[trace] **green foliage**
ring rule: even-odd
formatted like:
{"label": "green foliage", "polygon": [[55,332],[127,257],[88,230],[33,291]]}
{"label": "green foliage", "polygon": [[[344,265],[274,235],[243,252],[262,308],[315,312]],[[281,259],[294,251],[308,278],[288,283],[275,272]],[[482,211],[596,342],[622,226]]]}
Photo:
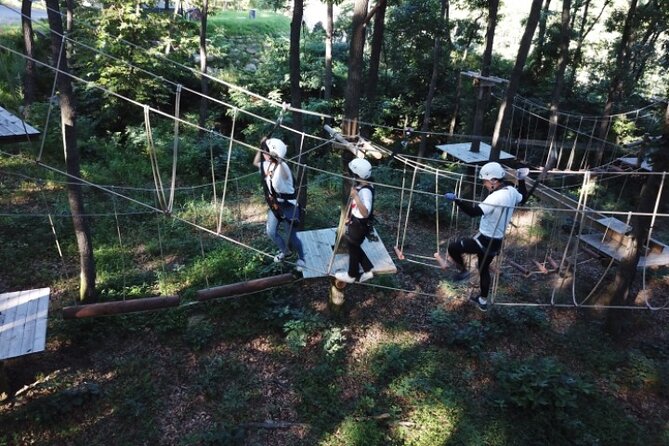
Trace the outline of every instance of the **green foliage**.
{"label": "green foliage", "polygon": [[496,375],[499,391],[499,395],[494,402],[503,407],[512,406],[527,410],[532,410],[544,408],[559,411],[578,408],[580,397],[591,395],[593,391],[593,386],[585,381],[581,377],[567,373],[557,359],[552,357],[530,359],[526,361],[500,361]]}
{"label": "green foliage", "polygon": [[[290,30],[290,18],[285,15],[265,10],[256,11],[255,19],[250,19],[247,11],[239,10],[234,11],[230,10],[220,11],[215,14],[208,17],[208,27],[211,29],[223,29],[226,35],[235,36],[261,36],[284,37],[288,35]],[[260,4],[258,8],[266,7],[268,5]]]}
{"label": "green foliage", "polygon": [[626,144],[638,139],[638,133],[637,126],[635,122],[630,120],[625,116],[615,117],[611,129],[612,136],[615,138],[616,143],[622,145]]}
{"label": "green foliage", "polygon": [[323,335],[323,349],[325,353],[328,358],[333,358],[337,356],[342,353],[346,346],[346,336],[344,332],[341,328],[337,327],[333,327],[325,331]]}
{"label": "green foliage", "polygon": [[350,418],[346,418],[340,425],[334,438],[323,444],[330,446],[338,445],[357,446],[365,446],[386,445],[387,441],[383,432],[375,421],[360,421]]}
{"label": "green foliage", "polygon": [[241,446],[245,444],[245,437],[246,437],[244,429],[239,427],[229,427],[225,425],[216,423],[212,429],[187,435],[184,439],[180,441],[179,445],[184,446]]}
{"label": "green foliage", "polygon": [[316,315],[308,314],[298,319],[291,319],[284,323],[283,329],[286,336],[286,343],[290,350],[294,352],[298,352],[306,347],[310,336],[315,332],[323,327],[323,321]]}
{"label": "green foliage", "polygon": [[215,332],[215,327],[209,320],[203,317],[192,317],[183,336],[187,345],[195,350],[201,350],[213,339]]}

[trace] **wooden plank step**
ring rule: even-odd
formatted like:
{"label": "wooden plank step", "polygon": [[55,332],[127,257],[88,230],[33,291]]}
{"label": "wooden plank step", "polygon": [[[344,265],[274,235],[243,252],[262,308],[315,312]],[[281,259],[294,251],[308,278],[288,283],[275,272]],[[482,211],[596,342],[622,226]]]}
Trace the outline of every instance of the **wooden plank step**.
{"label": "wooden plank step", "polygon": [[[618,262],[625,256],[626,247],[617,242],[610,240],[606,240],[602,241],[603,234],[586,234],[579,236],[579,239],[596,250],[603,253]],[[661,253],[651,252],[646,256],[643,256],[639,259],[638,270],[645,267],[669,265],[669,250],[665,249]]]}
{"label": "wooden plank step", "polygon": [[[331,276],[336,270],[348,268],[348,254],[336,254],[331,268],[329,268],[332,259],[336,236],[336,228],[328,228],[315,230],[303,231],[296,233],[301,241],[304,249],[306,266],[303,272],[303,278],[313,278]],[[376,274],[393,274],[398,271],[395,265],[378,234],[375,230],[378,241],[372,242],[366,239],[361,247],[373,265],[372,271]]]}
{"label": "wooden plank step", "polygon": [[0,294],[0,360],[45,350],[48,309],[48,303],[50,292],[49,288],[37,289]]}

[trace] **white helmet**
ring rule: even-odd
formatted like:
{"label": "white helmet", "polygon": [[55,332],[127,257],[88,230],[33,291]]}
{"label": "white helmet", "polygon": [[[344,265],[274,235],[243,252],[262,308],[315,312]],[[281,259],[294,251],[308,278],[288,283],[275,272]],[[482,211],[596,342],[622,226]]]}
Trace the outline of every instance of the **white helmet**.
{"label": "white helmet", "polygon": [[482,167],[479,174],[479,178],[482,180],[488,180],[497,179],[501,180],[505,178],[506,172],[500,164],[496,162],[489,162]]}
{"label": "white helmet", "polygon": [[285,158],[287,151],[287,147],[285,143],[279,139],[275,138],[270,138],[265,141],[266,146],[269,153],[271,157],[278,158]]}
{"label": "white helmet", "polygon": [[372,168],[370,162],[365,159],[361,158],[356,158],[348,163],[348,167],[355,175],[361,179],[366,179],[370,177]]}

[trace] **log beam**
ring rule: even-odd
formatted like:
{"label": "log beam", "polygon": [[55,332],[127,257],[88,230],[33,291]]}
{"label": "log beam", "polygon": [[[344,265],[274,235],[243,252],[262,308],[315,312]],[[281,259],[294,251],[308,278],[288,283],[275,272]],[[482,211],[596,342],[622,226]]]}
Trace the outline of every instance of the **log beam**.
{"label": "log beam", "polygon": [[95,317],[122,314],[159,309],[178,306],[180,301],[179,296],[162,296],[119,301],[89,304],[65,307],[63,309],[63,319],[69,319]]}
{"label": "log beam", "polygon": [[196,296],[197,300],[202,301],[216,298],[229,297],[263,290],[272,287],[284,285],[295,281],[295,277],[290,272],[285,274],[250,280],[201,290],[197,291]]}

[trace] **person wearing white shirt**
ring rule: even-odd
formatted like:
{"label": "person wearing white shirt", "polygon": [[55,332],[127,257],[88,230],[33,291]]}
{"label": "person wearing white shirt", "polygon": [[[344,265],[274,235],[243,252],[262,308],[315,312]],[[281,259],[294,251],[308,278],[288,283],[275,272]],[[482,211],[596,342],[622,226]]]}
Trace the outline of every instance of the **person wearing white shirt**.
{"label": "person wearing white shirt", "polygon": [[350,192],[350,205],[345,238],[348,244],[349,256],[349,265],[347,271],[338,271],[334,274],[336,279],[345,283],[362,282],[369,280],[373,277],[373,265],[364,252],[361,246],[370,231],[369,220],[372,216],[374,203],[374,196],[373,187],[368,181],[371,176],[372,165],[366,159],[356,158],[348,163],[349,170],[355,175],[356,181]]}
{"label": "person wearing white shirt", "polygon": [[[266,231],[268,235],[279,248],[279,252],[274,258],[274,262],[281,262],[291,254],[290,247],[297,251],[298,258],[296,265],[297,271],[303,271],[305,264],[303,246],[297,235],[297,227],[300,217],[300,210],[297,200],[293,176],[289,166],[283,160],[287,152],[287,147],[280,139],[270,138],[262,141],[261,150],[256,153],[253,163],[259,170],[261,176],[264,193],[269,209],[267,218]],[[282,223],[287,226],[289,244],[286,243],[280,233]]]}
{"label": "person wearing white shirt", "polygon": [[443,196],[449,201],[453,202],[470,217],[481,217],[478,233],[474,237],[461,239],[450,243],[448,247],[448,253],[458,270],[454,280],[464,280],[469,277],[469,273],[464,264],[463,254],[477,254],[480,279],[480,295],[470,297],[482,311],[487,311],[487,302],[491,281],[489,266],[501,249],[503,238],[516,206],[525,202],[528,198],[525,180],[530,170],[525,167],[517,170],[518,187],[504,180],[506,173],[503,167],[497,162],[489,162],[482,167],[479,176],[483,181],[483,185],[490,193],[483,202],[475,205],[460,199],[452,192],[447,193]]}

